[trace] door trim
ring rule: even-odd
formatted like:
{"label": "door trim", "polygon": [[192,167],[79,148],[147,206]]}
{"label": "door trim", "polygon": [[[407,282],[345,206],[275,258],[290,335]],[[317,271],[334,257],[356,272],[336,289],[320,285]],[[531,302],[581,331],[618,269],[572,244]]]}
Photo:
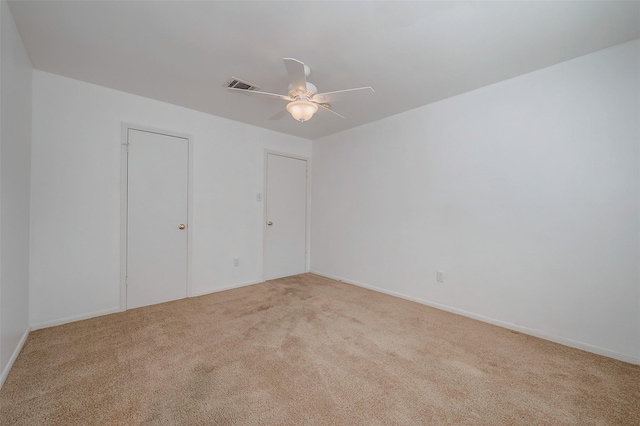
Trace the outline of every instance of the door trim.
{"label": "door trim", "polygon": [[120,305],[119,310],[124,312],[127,308],[127,291],[126,287],[127,255],[128,211],[128,130],[135,130],[180,138],[187,139],[188,143],[188,172],[187,183],[188,187],[187,196],[187,218],[188,222],[187,229],[187,297],[192,297],[192,276],[193,212],[193,137],[185,134],[156,128],[129,123],[122,123],[121,128],[121,198],[120,221]]}
{"label": "door trim", "polygon": [[305,272],[310,272],[310,243],[311,209],[311,199],[310,195],[311,191],[311,158],[273,150],[265,149],[264,154],[264,167],[263,190],[263,214],[262,218],[263,236],[262,276],[262,282],[266,281],[266,258],[267,236],[267,228],[266,224],[267,216],[267,180],[268,154],[275,155],[306,161],[307,166],[306,191],[306,207],[305,246]]}

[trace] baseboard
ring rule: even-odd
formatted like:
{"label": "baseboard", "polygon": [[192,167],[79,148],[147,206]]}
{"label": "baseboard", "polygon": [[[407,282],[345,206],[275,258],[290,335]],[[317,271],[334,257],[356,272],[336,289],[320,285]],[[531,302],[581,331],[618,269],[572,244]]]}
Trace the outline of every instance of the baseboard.
{"label": "baseboard", "polygon": [[31,325],[31,330],[36,330],[65,324],[78,321],[92,318],[105,315],[116,313],[121,311],[120,307],[116,307],[100,311],[93,312],[59,319],[37,323]]}
{"label": "baseboard", "polygon": [[212,290],[208,290],[193,292],[190,297],[196,297],[223,291],[239,288],[248,286],[263,283],[261,282],[265,282],[261,280],[254,281],[250,281],[238,284],[227,286],[221,288],[217,288]]}
{"label": "baseboard", "polygon": [[310,271],[312,274],[364,288],[393,296],[425,305],[438,309],[453,313],[522,333],[571,347],[633,364],[640,365],[640,358],[627,355],[607,349],[570,339],[514,324],[493,318],[477,314],[456,308],[422,299],[413,297],[360,282],[316,271]]}
{"label": "baseboard", "polygon": [[[31,325],[31,330],[36,330],[65,324],[78,321],[115,313],[124,311],[119,307],[108,309],[75,316],[74,316],[48,321],[36,323]],[[193,293],[190,297],[195,297],[203,295],[251,285],[260,283],[263,281],[251,281],[212,290],[207,290]]]}
{"label": "baseboard", "polygon": [[2,388],[14,363],[21,351],[26,341],[30,331],[28,326],[21,338],[10,359],[0,377],[0,389]]}

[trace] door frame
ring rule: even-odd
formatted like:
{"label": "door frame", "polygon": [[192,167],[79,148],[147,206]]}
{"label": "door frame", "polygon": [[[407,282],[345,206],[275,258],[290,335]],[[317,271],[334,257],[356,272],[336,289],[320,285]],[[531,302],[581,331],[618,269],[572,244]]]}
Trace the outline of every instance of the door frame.
{"label": "door frame", "polygon": [[311,199],[310,195],[311,189],[311,158],[283,152],[265,149],[264,153],[264,157],[263,212],[262,222],[263,232],[263,249],[262,272],[262,282],[266,281],[266,262],[267,240],[267,197],[268,155],[276,155],[306,161],[307,166],[306,171],[306,192],[305,243],[305,272],[310,272],[310,240],[311,218]]}
{"label": "door frame", "polygon": [[193,233],[192,229],[193,219],[193,160],[194,156],[193,149],[193,137],[189,135],[157,128],[129,123],[122,123],[121,128],[121,198],[120,221],[120,305],[119,310],[123,311],[127,310],[127,290],[126,286],[127,270],[127,247],[128,225],[128,130],[135,130],[185,139],[188,141],[188,173],[187,182],[188,186],[187,197],[187,270],[186,291],[187,297],[192,297],[192,255]]}

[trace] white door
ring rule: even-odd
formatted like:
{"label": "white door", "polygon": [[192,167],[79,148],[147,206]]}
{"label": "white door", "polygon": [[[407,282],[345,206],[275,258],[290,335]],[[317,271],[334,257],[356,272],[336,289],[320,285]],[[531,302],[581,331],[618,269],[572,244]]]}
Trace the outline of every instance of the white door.
{"label": "white door", "polygon": [[188,139],[150,132],[128,129],[128,163],[127,195],[128,199],[127,228],[127,308],[134,308],[184,298],[187,294],[187,249],[188,187]]}
{"label": "white door", "polygon": [[266,216],[265,249],[265,279],[272,279],[299,274],[306,272],[307,171],[307,161],[275,154],[267,154]]}

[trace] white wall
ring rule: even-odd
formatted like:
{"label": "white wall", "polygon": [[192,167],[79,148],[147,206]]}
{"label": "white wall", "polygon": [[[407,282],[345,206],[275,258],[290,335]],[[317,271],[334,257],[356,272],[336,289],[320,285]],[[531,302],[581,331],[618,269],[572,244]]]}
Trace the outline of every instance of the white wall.
{"label": "white wall", "polygon": [[0,4],[0,205],[0,383],[1,386],[28,333],[29,235],[29,209],[31,126],[31,98],[32,70],[30,61],[20,38],[7,3],[3,0]]}
{"label": "white wall", "polygon": [[[126,122],[191,135],[194,143],[194,217],[190,226],[193,233],[193,263],[192,292],[196,294],[262,280],[263,204],[256,201],[256,194],[264,191],[264,150],[269,149],[305,156],[311,155],[311,141],[265,130],[176,106],[35,70],[33,89],[32,219],[31,282],[31,324],[36,327],[118,309],[120,286],[120,221],[121,123]],[[232,266],[235,257],[241,258],[241,267]]]}
{"label": "white wall", "polygon": [[[639,183],[639,127],[640,42],[636,40],[325,138],[313,142],[312,272],[366,285],[592,351],[640,363]],[[445,283],[436,283],[436,269],[445,271]]]}

